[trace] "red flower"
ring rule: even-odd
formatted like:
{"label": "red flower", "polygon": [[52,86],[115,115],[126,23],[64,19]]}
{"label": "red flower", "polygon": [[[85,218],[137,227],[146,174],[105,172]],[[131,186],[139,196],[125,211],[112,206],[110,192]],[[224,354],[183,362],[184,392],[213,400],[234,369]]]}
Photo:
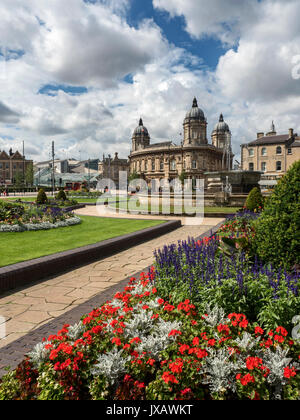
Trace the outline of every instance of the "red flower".
{"label": "red flower", "polygon": [[164,372],[162,376],[163,381],[168,384],[169,382],[173,383],[177,383],[178,385],[178,380],[176,379],[174,375],[173,375],[169,372]]}
{"label": "red flower", "polygon": [[172,329],[168,336],[170,337],[171,336],[179,335],[183,334],[179,331],[174,329],[173,331]]}
{"label": "red flower", "polygon": [[264,330],[260,327],[258,325],[255,329],[255,334],[258,334],[263,335],[264,334]]}
{"label": "red flower", "polygon": [[296,371],[294,367],[291,368],[287,367],[285,368],[284,369],[284,377],[289,379],[290,378],[296,376]]}
{"label": "red flower", "polygon": [[121,346],[122,343],[121,342],[120,338],[116,337],[115,336],[112,340],[111,339],[112,343],[118,345],[116,346]]}
{"label": "red flower", "polygon": [[246,360],[246,365],[247,369],[252,370],[259,367],[262,363],[262,359],[261,359],[257,357],[248,357]]}
{"label": "red flower", "polygon": [[200,341],[198,337],[195,337],[193,340],[192,344],[194,345],[192,346],[198,346],[199,345],[199,341]]}

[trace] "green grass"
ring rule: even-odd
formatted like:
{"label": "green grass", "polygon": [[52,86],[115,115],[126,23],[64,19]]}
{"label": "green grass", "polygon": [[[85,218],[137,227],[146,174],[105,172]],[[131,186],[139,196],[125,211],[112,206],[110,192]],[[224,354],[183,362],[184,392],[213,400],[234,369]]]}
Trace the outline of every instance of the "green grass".
{"label": "green grass", "polygon": [[82,224],[69,227],[60,228],[47,231],[26,232],[18,233],[0,233],[0,267],[37,258],[55,253],[64,251],[91,244],[122,235],[130,233],[160,224],[163,221],[155,220],[137,220],[105,218],[81,216]]}

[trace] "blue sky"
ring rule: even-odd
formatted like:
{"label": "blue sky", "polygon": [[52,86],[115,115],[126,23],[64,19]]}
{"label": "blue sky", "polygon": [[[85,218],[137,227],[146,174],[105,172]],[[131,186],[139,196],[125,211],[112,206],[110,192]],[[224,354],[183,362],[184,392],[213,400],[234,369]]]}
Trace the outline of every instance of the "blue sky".
{"label": "blue sky", "polygon": [[176,47],[183,48],[190,52],[190,53],[199,57],[203,60],[203,65],[208,67],[213,70],[215,69],[218,63],[219,57],[223,54],[226,49],[219,40],[210,37],[200,40],[190,36],[185,30],[185,21],[184,16],[176,16],[171,18],[167,12],[155,9],[152,0],[132,0],[131,5],[128,11],[128,22],[134,26],[137,27],[143,19],[153,19],[156,24],[160,27],[163,33],[170,43],[174,44]]}
{"label": "blue sky", "polygon": [[171,140],[179,143],[183,120],[195,96],[208,121],[207,138],[211,142],[211,133],[221,113],[231,129],[233,148],[238,159],[241,144],[254,139],[259,131],[267,132],[273,119],[278,133],[287,133],[289,128],[293,128],[300,133],[299,111],[300,103],[300,80],[293,76],[297,73],[297,56],[300,63],[300,31],[298,20],[300,5],[298,0],[153,0],[52,0],[51,4],[37,0],[2,0],[0,4],[0,149],[20,148],[24,140],[28,156],[36,160],[44,160],[48,158],[52,140],[56,143],[57,155],[87,159],[118,151],[121,157],[127,157],[130,152],[132,133],[141,116],[154,142]]}

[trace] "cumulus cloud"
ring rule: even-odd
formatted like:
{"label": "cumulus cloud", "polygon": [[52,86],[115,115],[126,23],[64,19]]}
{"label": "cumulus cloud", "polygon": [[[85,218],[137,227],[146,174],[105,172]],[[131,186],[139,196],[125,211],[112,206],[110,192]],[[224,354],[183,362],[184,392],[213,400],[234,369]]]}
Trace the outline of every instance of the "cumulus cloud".
{"label": "cumulus cloud", "polygon": [[17,123],[19,120],[19,114],[11,109],[7,106],[4,103],[0,102],[0,122],[9,123]]}
{"label": "cumulus cloud", "polygon": [[171,17],[178,16],[183,16],[185,20],[186,30],[192,36],[196,38],[203,38],[208,36],[212,36],[218,38],[223,42],[232,44],[238,39],[242,31],[252,23],[257,14],[257,8],[258,4],[257,0],[210,0],[209,2],[205,0],[153,0],[153,6],[169,13]]}

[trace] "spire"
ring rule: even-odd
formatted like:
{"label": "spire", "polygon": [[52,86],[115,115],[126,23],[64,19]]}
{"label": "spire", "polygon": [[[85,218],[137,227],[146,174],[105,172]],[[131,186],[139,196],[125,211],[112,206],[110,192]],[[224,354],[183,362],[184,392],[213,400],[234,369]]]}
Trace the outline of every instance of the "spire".
{"label": "spire", "polygon": [[194,97],[193,104],[193,108],[198,107],[197,101],[196,97]]}
{"label": "spire", "polygon": [[139,126],[143,126],[143,121],[141,117],[139,121]]}
{"label": "spire", "polygon": [[271,132],[275,132],[276,131],[275,128],[274,121],[272,120],[271,128]]}
{"label": "spire", "polygon": [[224,122],[224,119],[223,114],[220,114],[219,122]]}

